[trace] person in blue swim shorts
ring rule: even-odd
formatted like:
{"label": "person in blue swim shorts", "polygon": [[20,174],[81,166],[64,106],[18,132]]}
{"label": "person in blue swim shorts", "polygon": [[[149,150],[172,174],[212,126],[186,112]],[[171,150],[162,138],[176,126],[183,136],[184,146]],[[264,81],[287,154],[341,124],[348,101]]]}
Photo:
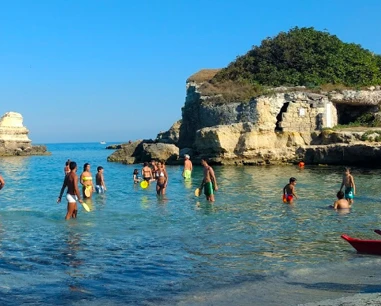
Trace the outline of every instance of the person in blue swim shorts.
{"label": "person in blue swim shorts", "polygon": [[96,184],[95,189],[97,193],[105,193],[106,189],[103,172],[104,172],[104,170],[102,166],[98,166],[97,169],[96,180]]}
{"label": "person in blue swim shorts", "polygon": [[343,176],[342,183],[339,191],[342,191],[343,187],[345,187],[344,193],[345,195],[345,199],[349,202],[349,206],[353,204],[354,195],[356,194],[356,189],[354,179],[350,172],[350,168],[345,168],[345,170]]}

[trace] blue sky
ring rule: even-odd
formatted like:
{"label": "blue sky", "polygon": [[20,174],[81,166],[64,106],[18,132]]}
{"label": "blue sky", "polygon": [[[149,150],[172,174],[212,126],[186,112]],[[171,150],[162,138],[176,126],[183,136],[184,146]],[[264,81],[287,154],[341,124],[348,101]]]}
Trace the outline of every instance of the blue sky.
{"label": "blue sky", "polygon": [[239,55],[245,54],[253,45],[259,45],[263,39],[294,27],[312,26],[319,30],[327,30],[346,42],[354,42],[381,55],[381,41],[379,37],[381,30],[381,1],[375,0],[356,1],[328,0],[259,1],[245,0],[225,1],[209,0],[150,0],[131,1],[125,0],[5,0],[0,2],[0,115],[10,111],[20,112],[24,118],[24,124],[30,131],[29,137],[34,143],[115,141],[125,141],[143,138],[155,138],[158,132],[166,130],[177,120],[181,118],[181,108],[184,104],[186,78],[201,69],[225,67]]}

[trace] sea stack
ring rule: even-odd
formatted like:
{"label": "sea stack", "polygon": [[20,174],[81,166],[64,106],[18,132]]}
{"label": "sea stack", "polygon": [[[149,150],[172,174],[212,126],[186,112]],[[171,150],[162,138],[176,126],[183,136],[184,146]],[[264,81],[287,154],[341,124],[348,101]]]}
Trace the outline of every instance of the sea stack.
{"label": "sea stack", "polygon": [[48,154],[45,146],[32,146],[32,141],[28,138],[29,131],[23,124],[23,118],[20,113],[12,112],[6,112],[0,119],[0,156],[19,155],[43,155]]}

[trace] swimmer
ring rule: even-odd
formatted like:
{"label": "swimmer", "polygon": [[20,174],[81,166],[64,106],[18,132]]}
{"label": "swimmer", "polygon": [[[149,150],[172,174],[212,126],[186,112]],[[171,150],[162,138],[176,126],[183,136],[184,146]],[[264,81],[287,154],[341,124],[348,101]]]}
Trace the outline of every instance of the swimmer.
{"label": "swimmer", "polygon": [[353,176],[350,173],[350,168],[345,168],[345,170],[343,176],[342,183],[340,189],[341,192],[343,188],[345,185],[345,192],[344,190],[345,198],[347,201],[348,199],[349,205],[352,205],[354,196],[356,193],[356,189]]}
{"label": "swimmer", "polygon": [[[92,175],[90,171],[90,165],[89,163],[85,163],[83,169],[83,171],[80,177],[80,182],[82,185],[83,198],[91,198],[94,188],[92,180]],[[85,191],[86,189],[89,193],[89,196],[86,196]]]}
{"label": "swimmer", "polygon": [[345,199],[344,198],[344,192],[340,191],[337,194],[337,198],[339,199],[335,201],[333,207],[335,210],[340,209],[349,209],[350,207],[350,206],[349,202]]}
{"label": "swimmer", "polygon": [[185,179],[189,179],[191,178],[191,174],[193,169],[192,162],[190,160],[190,156],[187,154],[185,154],[184,157],[184,168],[182,174],[182,175],[184,178]]}
{"label": "swimmer", "polygon": [[96,184],[95,189],[97,193],[105,193],[106,189],[105,183],[104,180],[104,174],[103,176],[104,169],[102,166],[98,166],[97,169],[97,173],[95,179],[96,177]]}
{"label": "swimmer", "polygon": [[298,198],[295,192],[296,178],[292,177],[289,180],[289,184],[286,185],[283,189],[283,200],[286,204],[286,202],[292,205],[294,197],[297,199]]}
{"label": "swimmer", "polygon": [[77,164],[74,162],[70,162],[69,166],[71,171],[67,176],[66,174],[57,202],[60,203],[64,191],[67,186],[67,193],[66,197],[68,202],[67,209],[67,213],[64,219],[68,220],[71,218],[76,218],[78,209],[76,201],[78,200],[81,204],[83,202],[80,197],[80,194],[78,188],[78,177],[76,173],[77,169]]}
{"label": "swimmer", "polygon": [[204,176],[202,182],[200,186],[200,189],[204,188],[204,193],[208,201],[213,202],[215,201],[214,191],[218,191],[218,188],[214,170],[210,167],[205,159],[201,159],[201,164],[204,168],[203,172]]}

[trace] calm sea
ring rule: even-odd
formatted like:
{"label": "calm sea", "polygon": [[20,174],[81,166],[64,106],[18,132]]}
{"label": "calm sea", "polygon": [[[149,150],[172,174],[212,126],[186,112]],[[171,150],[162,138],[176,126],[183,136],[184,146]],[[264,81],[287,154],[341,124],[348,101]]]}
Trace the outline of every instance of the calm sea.
{"label": "calm sea", "polygon": [[[291,305],[362,292],[381,292],[379,266],[381,262],[378,256],[360,255],[339,237],[343,233],[364,238],[381,238],[371,231],[380,226],[381,212],[381,170],[354,168],[353,172],[358,192],[352,211],[348,214],[340,214],[326,207],[333,203],[341,181],[342,167],[308,166],[302,170],[294,166],[250,167],[214,167],[220,187],[214,204],[209,204],[203,197],[197,198],[193,195],[202,178],[202,168],[196,165],[191,182],[183,182],[180,166],[167,166],[169,181],[166,199],[157,199],[153,185],[144,190],[132,182],[132,170],[142,166],[107,163],[106,158],[113,152],[98,143],[48,144],[52,156],[0,158],[0,172],[6,181],[6,186],[0,193],[0,305],[127,305]],[[66,202],[57,205],[56,200],[62,184],[64,163],[69,158],[77,162],[81,171],[84,163],[90,162],[94,176],[98,165],[103,166],[108,192],[104,195],[94,195],[90,212],[85,212],[80,206],[77,220],[64,221]],[[291,175],[298,179],[297,189],[300,199],[292,206],[281,203],[281,192]]]}

